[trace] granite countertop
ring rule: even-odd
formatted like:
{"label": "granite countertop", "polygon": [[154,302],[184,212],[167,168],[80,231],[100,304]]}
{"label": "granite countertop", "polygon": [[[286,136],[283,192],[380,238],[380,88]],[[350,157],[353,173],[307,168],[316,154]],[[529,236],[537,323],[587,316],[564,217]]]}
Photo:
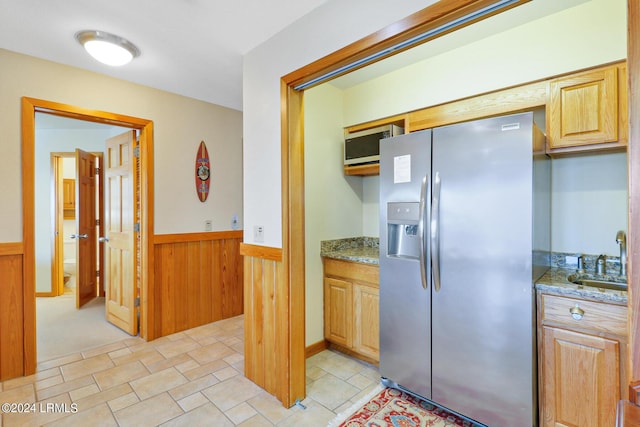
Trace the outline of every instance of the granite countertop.
{"label": "granite countertop", "polygon": [[378,238],[364,237],[351,238],[321,241],[321,255],[322,257],[342,260],[374,265],[379,265],[379,242]]}
{"label": "granite countertop", "polygon": [[626,305],[628,300],[627,291],[620,291],[597,288],[575,284],[568,281],[567,276],[577,273],[575,269],[559,268],[550,268],[536,283],[536,290],[551,294],[563,296],[573,297],[622,305]]}

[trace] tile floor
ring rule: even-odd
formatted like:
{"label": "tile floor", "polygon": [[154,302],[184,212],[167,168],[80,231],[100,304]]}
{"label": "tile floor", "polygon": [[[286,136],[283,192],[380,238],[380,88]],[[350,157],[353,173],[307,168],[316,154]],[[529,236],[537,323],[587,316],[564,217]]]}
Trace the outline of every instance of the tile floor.
{"label": "tile floor", "polygon": [[27,409],[27,413],[6,412],[4,405],[0,419],[0,427],[27,426],[214,426],[326,426],[337,414],[346,409],[380,383],[377,368],[335,352],[327,350],[307,359],[307,397],[302,403],[306,408],[284,408],[280,402],[243,376],[243,316],[238,316],[168,336],[148,343],[139,338],[131,338],[87,351],[40,363],[37,374],[0,382],[0,403],[14,403],[12,410]]}

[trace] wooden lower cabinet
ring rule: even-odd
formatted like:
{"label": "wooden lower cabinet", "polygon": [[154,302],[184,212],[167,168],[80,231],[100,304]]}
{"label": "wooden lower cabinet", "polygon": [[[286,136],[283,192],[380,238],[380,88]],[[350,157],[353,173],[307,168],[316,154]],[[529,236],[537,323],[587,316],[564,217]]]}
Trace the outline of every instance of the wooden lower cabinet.
{"label": "wooden lower cabinet", "polygon": [[[558,427],[603,427],[615,425],[617,403],[621,396],[624,379],[624,350],[626,346],[626,338],[616,332],[626,330],[626,306],[542,294],[538,296],[539,309],[540,425]],[[574,311],[578,318],[574,318],[569,310],[578,307]]]}
{"label": "wooden lower cabinet", "polygon": [[379,362],[379,295],[378,266],[325,258],[323,262],[324,268],[324,335],[326,340],[353,355],[368,361]]}

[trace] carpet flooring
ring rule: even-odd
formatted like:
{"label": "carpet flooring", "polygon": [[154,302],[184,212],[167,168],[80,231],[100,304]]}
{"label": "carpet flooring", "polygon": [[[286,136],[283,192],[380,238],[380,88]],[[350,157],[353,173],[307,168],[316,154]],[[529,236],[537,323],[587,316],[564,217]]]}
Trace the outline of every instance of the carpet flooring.
{"label": "carpet flooring", "polygon": [[70,354],[80,352],[131,337],[130,335],[107,322],[105,315],[105,298],[96,298],[79,309],[75,309],[75,293],[66,293],[57,297],[36,297],[36,305],[37,363],[42,362]]}

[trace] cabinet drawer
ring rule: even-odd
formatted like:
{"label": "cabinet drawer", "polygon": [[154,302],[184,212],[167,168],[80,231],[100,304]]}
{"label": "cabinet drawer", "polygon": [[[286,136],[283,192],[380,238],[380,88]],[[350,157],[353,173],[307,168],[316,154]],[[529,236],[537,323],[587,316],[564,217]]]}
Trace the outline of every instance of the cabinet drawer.
{"label": "cabinet drawer", "polygon": [[[621,336],[625,336],[627,332],[627,308],[622,306],[551,295],[542,294],[541,303],[541,317],[543,323],[551,322],[572,327],[586,328],[594,331]],[[577,306],[584,312],[581,319],[574,319],[570,310]]]}
{"label": "cabinet drawer", "polygon": [[354,262],[325,258],[323,258],[324,268],[324,274],[328,276],[335,276],[349,279],[360,282],[365,282],[370,284],[379,285],[379,267],[376,265],[368,265]]}

